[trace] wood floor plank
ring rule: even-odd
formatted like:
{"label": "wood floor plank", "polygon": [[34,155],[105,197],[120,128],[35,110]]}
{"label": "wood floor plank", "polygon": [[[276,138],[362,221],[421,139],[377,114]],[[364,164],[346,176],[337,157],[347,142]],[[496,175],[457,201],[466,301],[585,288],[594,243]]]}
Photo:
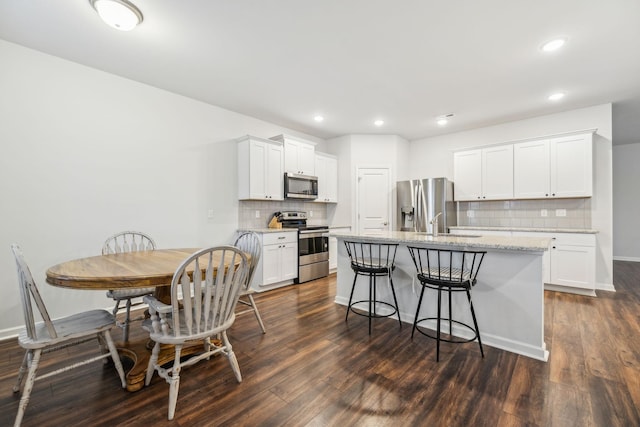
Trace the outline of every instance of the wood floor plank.
{"label": "wood floor plank", "polygon": [[[345,307],[334,304],[336,276],[254,295],[268,331],[263,335],[252,313],[239,316],[229,334],[243,374],[243,382],[238,384],[224,356],[183,369],[175,421],[166,421],[169,385],[156,375],[149,386],[134,394],[122,390],[112,366],[99,363],[83,366],[70,373],[37,382],[22,425],[27,426],[234,426],[331,426],[354,425],[396,426],[434,425],[459,426],[640,426],[640,339],[640,263],[614,262],[615,293],[598,291],[597,298],[545,292],[545,340],[551,355],[548,364],[486,346],[483,360],[476,342],[459,345],[442,343],[440,363],[435,362],[435,342],[419,333],[411,340],[409,324],[400,329],[395,319],[375,319],[371,336],[365,317],[352,315],[344,322]],[[11,392],[23,354],[13,338],[0,342],[0,425],[12,425],[20,396]],[[86,343],[75,349],[43,356],[42,370],[54,368],[96,349],[95,343]],[[146,337],[136,323],[131,328],[132,340]]]}

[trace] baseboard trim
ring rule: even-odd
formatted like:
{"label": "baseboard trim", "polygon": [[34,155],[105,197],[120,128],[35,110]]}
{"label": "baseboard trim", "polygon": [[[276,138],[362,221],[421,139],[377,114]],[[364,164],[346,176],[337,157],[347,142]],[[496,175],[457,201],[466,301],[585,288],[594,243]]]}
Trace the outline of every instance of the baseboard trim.
{"label": "baseboard trim", "polygon": [[640,258],[636,257],[631,257],[617,256],[613,256],[613,260],[616,261],[625,261],[636,262],[640,262]]}

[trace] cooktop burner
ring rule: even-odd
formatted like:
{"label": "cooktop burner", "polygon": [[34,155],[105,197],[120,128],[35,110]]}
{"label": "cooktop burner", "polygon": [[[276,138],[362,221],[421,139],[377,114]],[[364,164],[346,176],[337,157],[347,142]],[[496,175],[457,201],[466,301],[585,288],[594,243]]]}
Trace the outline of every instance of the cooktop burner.
{"label": "cooktop burner", "polygon": [[306,212],[296,211],[288,211],[286,212],[282,212],[277,214],[277,220],[281,223],[283,228],[293,228],[301,230],[324,230],[328,229],[328,225],[307,225],[307,216]]}

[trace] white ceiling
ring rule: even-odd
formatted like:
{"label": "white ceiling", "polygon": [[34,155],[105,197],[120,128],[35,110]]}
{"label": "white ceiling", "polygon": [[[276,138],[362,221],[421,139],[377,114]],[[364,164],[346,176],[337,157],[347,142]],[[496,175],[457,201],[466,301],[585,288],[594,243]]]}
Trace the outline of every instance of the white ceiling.
{"label": "white ceiling", "polygon": [[[1,0],[0,5],[0,38],[5,40],[92,67],[323,138],[360,133],[396,134],[410,140],[611,102],[614,106],[614,144],[640,142],[640,0],[543,0],[533,1],[495,0],[315,0],[132,0],[142,11],[145,21],[132,32],[121,32],[104,25],[87,1]],[[568,36],[567,46],[554,54],[543,54],[538,46],[557,36]],[[435,124],[435,117],[453,112],[453,121],[443,129]],[[545,97],[558,90],[567,91],[566,99],[552,104]],[[386,124],[378,129],[371,123],[380,117]],[[321,113],[326,119],[319,125],[312,118]]]}

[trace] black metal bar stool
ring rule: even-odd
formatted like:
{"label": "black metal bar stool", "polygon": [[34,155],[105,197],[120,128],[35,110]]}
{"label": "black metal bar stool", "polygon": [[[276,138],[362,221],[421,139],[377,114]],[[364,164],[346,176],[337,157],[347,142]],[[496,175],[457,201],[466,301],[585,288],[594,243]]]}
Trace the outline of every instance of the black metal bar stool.
{"label": "black metal bar stool", "polygon": [[[439,361],[440,342],[461,343],[473,342],[477,338],[482,356],[484,359],[484,354],[477,321],[471,297],[471,289],[477,281],[476,277],[486,252],[436,249],[416,247],[407,247],[417,270],[417,278],[422,285],[411,336],[413,338],[415,330],[437,341],[436,359]],[[457,320],[453,319],[451,296],[452,292],[465,292],[467,297],[473,322],[472,326]],[[419,318],[420,310],[426,288],[438,290],[437,317],[431,317]],[[452,330],[453,323],[473,332],[473,336],[469,339],[453,337]],[[436,320],[436,336],[424,330],[420,323]],[[442,291],[448,292],[448,317],[443,317],[442,312]],[[441,330],[441,321],[447,321],[449,325],[449,338],[442,337]]]}
{"label": "black metal bar stool", "polygon": [[[395,268],[395,257],[398,244],[391,244],[344,241],[351,263],[351,267],[355,274],[345,319],[347,321],[350,310],[359,315],[369,317],[369,334],[371,334],[371,318],[389,317],[397,314],[401,329],[402,325],[395,291],[392,278],[392,273]],[[386,276],[393,295],[394,304],[378,300],[377,295],[376,278]],[[368,299],[352,302],[357,279],[359,275],[368,277],[369,281],[369,290]],[[368,303],[368,311],[356,311],[357,307],[353,307],[360,303]],[[392,310],[390,313],[382,314],[377,311],[380,306],[388,307]]]}

